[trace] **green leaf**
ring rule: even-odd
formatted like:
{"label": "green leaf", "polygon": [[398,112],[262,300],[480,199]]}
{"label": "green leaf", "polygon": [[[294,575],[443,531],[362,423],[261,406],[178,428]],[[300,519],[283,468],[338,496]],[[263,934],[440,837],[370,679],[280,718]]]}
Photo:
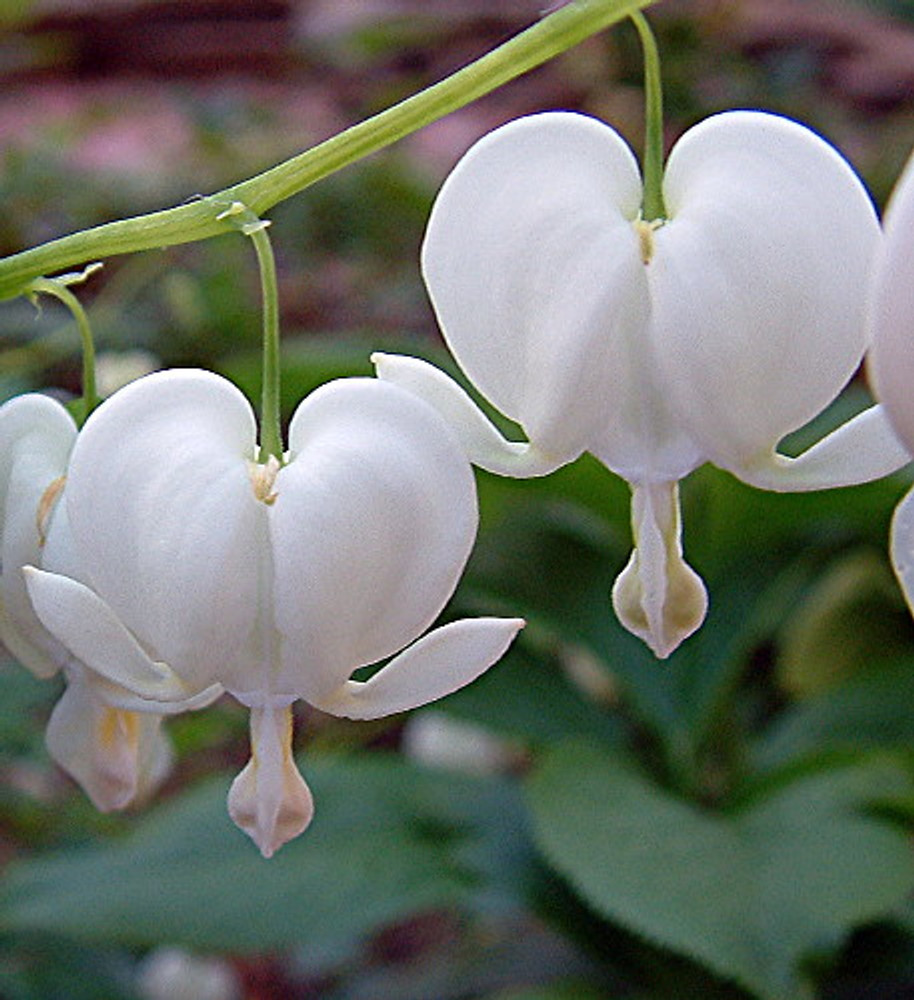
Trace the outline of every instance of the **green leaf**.
{"label": "green leaf", "polygon": [[688,956],[768,1000],[806,996],[800,964],[819,950],[837,947],[851,928],[890,912],[914,886],[914,858],[905,834],[860,812],[870,800],[909,792],[911,778],[890,761],[875,761],[806,776],[732,815],[715,815],[673,798],[619,759],[583,743],[570,743],[549,752],[528,783],[528,795],[537,843],[551,863],[597,911],[662,946]]}
{"label": "green leaf", "polygon": [[884,549],[878,552],[868,548],[850,552],[836,561],[818,578],[805,599],[796,606],[782,629],[777,664],[778,679],[783,687],[794,695],[802,697],[825,691],[867,664],[877,649],[881,658],[887,660],[914,653],[914,628],[909,611],[889,567]]}
{"label": "green leaf", "polygon": [[492,731],[527,745],[537,745],[567,738],[569,733],[593,735],[609,742],[618,741],[622,731],[618,718],[588,699],[570,683],[557,656],[542,652],[534,656],[529,646],[513,648],[499,663],[476,681],[438,703],[436,709],[458,718],[481,725]]}
{"label": "green leaf", "polygon": [[27,935],[0,939],[0,995],[5,1000],[137,1000],[137,995],[131,988],[132,964],[123,953],[108,949],[91,949],[55,938]]}
{"label": "green leaf", "polygon": [[[628,702],[637,717],[659,733],[677,724],[672,682],[665,664],[656,660],[642,642],[626,632],[615,619],[609,599],[613,580],[628,555],[628,537],[571,497],[549,495],[544,488],[524,491],[524,483],[498,489],[500,511],[493,510],[496,527],[481,536],[468,566],[458,600],[475,609],[488,608],[490,612],[520,614],[534,626],[564,642],[588,648],[624,687]],[[559,479],[563,488],[573,479],[577,466]],[[623,517],[627,524],[627,490],[623,490]],[[604,477],[611,496],[614,478],[604,471]],[[488,497],[492,509],[492,490]]]}
{"label": "green leaf", "polygon": [[412,767],[394,755],[373,754],[362,757],[311,759],[302,766],[314,793],[318,812],[310,829],[267,862],[228,819],[225,805],[226,781],[210,782],[163,806],[141,821],[129,837],[94,848],[35,857],[9,865],[0,887],[0,930],[54,933],[78,941],[148,946],[168,941],[203,951],[263,951],[306,942],[309,948],[332,949],[414,912],[469,902],[476,891],[522,877],[525,848],[516,800],[505,782],[436,773]]}
{"label": "green leaf", "polygon": [[0,659],[0,748],[5,756],[29,754],[43,746],[44,739],[43,726],[54,700],[61,694],[61,684],[59,680],[39,680],[26,669],[11,659]]}
{"label": "green leaf", "polygon": [[848,751],[856,752],[873,748],[914,747],[914,662],[908,657],[892,663],[874,663],[839,686],[784,713],[766,732],[754,749],[754,764],[767,771],[787,765],[805,756]]}
{"label": "green leaf", "polygon": [[535,988],[529,988],[513,989],[500,992],[491,996],[488,1000],[606,1000],[606,993],[582,982],[571,981]]}

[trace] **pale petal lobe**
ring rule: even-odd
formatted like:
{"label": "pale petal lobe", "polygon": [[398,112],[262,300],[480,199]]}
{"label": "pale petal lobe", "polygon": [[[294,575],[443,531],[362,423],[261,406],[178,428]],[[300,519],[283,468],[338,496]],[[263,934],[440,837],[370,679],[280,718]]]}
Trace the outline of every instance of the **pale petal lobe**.
{"label": "pale petal lobe", "polygon": [[478,515],[473,471],[454,434],[432,407],[399,387],[376,379],[347,379],[327,384],[307,398],[293,416],[289,433],[291,459],[276,479],[277,501],[270,510],[271,551],[274,562],[273,611],[275,625],[282,637],[282,670],[276,691],[293,693],[312,702],[338,687],[355,669],[393,655],[433,623],[454,591],[475,539]]}
{"label": "pale petal lobe", "polygon": [[76,436],[75,424],[63,406],[49,398],[36,393],[13,398],[0,408],[0,567],[0,638],[18,660],[39,677],[49,677],[59,669],[67,659],[67,652],[43,627],[34,614],[21,570],[24,565],[39,564],[53,524],[60,516],[60,486]]}
{"label": "pale petal lobe", "polygon": [[105,401],[84,425],[72,455],[66,495],[70,526],[87,578],[127,629],[156,657],[175,669],[189,685],[199,689],[219,680],[227,664],[243,649],[253,627],[258,605],[258,566],[254,558],[262,532],[266,508],[255,499],[247,467],[255,457],[256,423],[248,401],[230,382],[208,372],[181,370],[156,373],[130,384]]}
{"label": "pale petal lobe", "polygon": [[898,505],[893,515],[890,532],[890,556],[893,568],[910,609],[914,614],[914,490],[910,490]]}
{"label": "pale petal lobe", "polygon": [[556,112],[524,117],[491,133],[474,145],[446,180],[433,206],[422,250],[422,270],[445,340],[467,377],[492,404],[522,426],[532,444],[550,454],[578,454],[587,447],[595,429],[605,426],[613,413],[615,389],[627,391],[621,377],[607,393],[606,377],[613,379],[612,357],[620,339],[628,335],[627,313],[618,303],[630,300],[632,283],[644,282],[638,238],[634,230],[641,194],[637,163],[629,147],[613,129],[584,115]]}

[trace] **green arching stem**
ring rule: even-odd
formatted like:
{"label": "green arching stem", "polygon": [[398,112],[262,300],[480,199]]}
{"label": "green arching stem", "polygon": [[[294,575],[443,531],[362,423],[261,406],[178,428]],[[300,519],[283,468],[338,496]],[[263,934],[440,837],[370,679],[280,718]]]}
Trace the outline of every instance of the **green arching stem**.
{"label": "green arching stem", "polygon": [[[385,147],[481,97],[649,5],[657,0],[572,0],[520,34],[444,80],[263,173],[212,196],[226,203],[241,201],[258,215],[326,176]],[[88,260],[201,240],[229,231],[230,224],[215,218],[205,198],[170,209],[110,223],[60,238],[0,260],[0,300],[23,294],[30,280]]]}
{"label": "green arching stem", "polygon": [[31,281],[27,290],[29,294],[46,294],[55,298],[68,308],[77,324],[82,344],[82,390],[81,405],[76,415],[76,422],[80,427],[99,403],[96,386],[95,356],[94,341],[89,321],[85,311],[77,298],[69,289],[64,281],[52,279],[39,278]]}
{"label": "green arching stem", "polygon": [[645,147],[642,166],[644,189],[642,207],[642,218],[647,222],[661,221],[667,217],[662,188],[664,160],[663,105],[662,82],[659,52],[655,38],[646,18],[639,10],[630,15],[639,35],[644,56],[645,124]]}

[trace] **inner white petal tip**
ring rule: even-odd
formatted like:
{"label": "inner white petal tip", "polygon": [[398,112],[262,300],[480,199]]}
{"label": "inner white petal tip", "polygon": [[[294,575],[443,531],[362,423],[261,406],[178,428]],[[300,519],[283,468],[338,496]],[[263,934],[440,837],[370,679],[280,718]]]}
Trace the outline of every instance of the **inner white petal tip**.
{"label": "inner white petal tip", "polygon": [[251,711],[251,733],[252,757],[233,782],[228,795],[228,810],[232,821],[254,841],[264,858],[270,858],[282,846],[302,833],[309,825],[314,813],[313,798],[292,757],[291,750],[292,724],[291,707],[276,709],[255,709]]}
{"label": "inner white petal tip", "polygon": [[228,798],[228,811],[233,822],[252,839],[265,859],[271,858],[279,848],[305,831],[313,818],[314,806],[311,792],[293,763],[286,767],[280,781],[273,784],[260,773],[253,757],[232,783]]}
{"label": "inner white petal tip", "polygon": [[658,658],[665,659],[687,638],[699,628],[706,615],[708,603],[707,591],[701,578],[684,560],[681,548],[678,482],[633,484],[632,521],[635,546],[628,563],[616,580],[612,593],[614,610],[623,626],[644,641]]}
{"label": "inner white petal tip", "polygon": [[645,642],[657,658],[666,659],[691,635],[699,628],[705,619],[708,603],[707,591],[702,580],[694,570],[681,560],[666,567],[666,576],[661,593],[645,586],[645,573],[637,551],[633,551],[630,561],[615,582],[612,593],[613,608],[622,625]]}

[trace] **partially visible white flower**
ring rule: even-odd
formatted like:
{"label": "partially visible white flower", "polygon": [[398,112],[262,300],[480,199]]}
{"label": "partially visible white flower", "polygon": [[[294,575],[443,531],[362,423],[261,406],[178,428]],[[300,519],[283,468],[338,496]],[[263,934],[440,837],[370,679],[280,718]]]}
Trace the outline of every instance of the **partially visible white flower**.
{"label": "partially visible white flower", "polygon": [[[14,398],[0,408],[0,640],[18,660],[38,677],[47,678],[62,670],[68,685],[52,713],[46,733],[47,748],[56,762],[80,784],[100,810],[119,809],[145,798],[162,780],[170,768],[171,748],[161,729],[162,714],[137,713],[117,707],[105,698],[109,693],[115,701],[128,694],[92,674],[46,630],[35,615],[26,590],[23,566],[36,565],[80,575],[62,502],[70,452],[78,435],[75,425],[63,406],[46,396],[31,394]],[[172,712],[176,706],[162,706],[162,712]]]}
{"label": "partially visible white flower", "polygon": [[619,688],[612,674],[608,672],[605,663],[588,647],[575,644],[564,644],[559,651],[559,663],[565,675],[577,690],[591,700],[608,707],[618,705],[620,695]]}
{"label": "partially visible white flower", "polygon": [[137,992],[143,1000],[241,1000],[242,994],[239,982],[230,964],[223,959],[196,955],[175,947],[162,947],[151,952],[139,964],[135,983]]}
{"label": "partially visible white flower", "polygon": [[111,395],[120,388],[141,377],[161,368],[161,360],[151,352],[141,349],[132,349],[121,351],[105,351],[98,354],[96,361],[96,388],[100,397],[105,398]]}
{"label": "partially visible white flower", "polygon": [[[83,427],[71,458],[65,504],[80,574],[27,569],[29,590],[37,616],[58,640],[99,674],[133,692],[138,698],[162,703],[187,700],[219,684],[250,709],[252,757],[231,787],[228,804],[232,818],[268,856],[307,826],[313,813],[312,797],[292,758],[292,703],[301,698],[329,713],[356,719],[376,718],[424,705],[470,682],[499,659],[524,623],[519,619],[478,618],[455,621],[428,631],[455,589],[474,542],[478,518],[472,469],[456,438],[434,409],[397,386],[374,379],[342,379],[323,386],[301,403],[291,421],[285,463],[259,453],[255,416],[244,396],[227,380],[203,371],[169,371],[148,376],[120,390],[96,410]],[[393,657],[367,681],[350,680],[354,670]]]}
{"label": "partially visible white flower", "polygon": [[579,114],[559,112],[530,116],[497,129],[472,147],[445,182],[432,209],[422,253],[424,277],[447,344],[469,380],[495,407],[521,425],[528,442],[507,442],[453,380],[418,359],[376,355],[378,376],[402,385],[436,406],[458,432],[473,462],[500,475],[541,476],[589,452],[632,485],[633,553],[613,589],[613,603],[621,622],[664,658],[701,624],[708,606],[704,585],[682,556],[677,482],[702,463],[710,461],[756,487],[785,491],[821,489],[861,482],[888,474],[907,460],[879,406],[868,409],[795,459],[775,451],[782,437],[807,423],[836,397],[861,363],[865,348],[864,305],[867,278],[881,235],[870,197],[851,168],[831,146],[799,123],[757,112],[728,112],[711,117],[685,133],[670,153],[663,182],[667,218],[642,219],[642,185],[636,160],[622,138],[606,124]]}
{"label": "partially visible white flower", "polygon": [[[896,432],[910,454],[914,456],[914,155],[912,155],[896,185],[886,210],[884,243],[873,274],[869,306],[869,316],[872,344],[868,357],[869,372],[876,396],[885,408]],[[910,607],[914,610],[914,489],[899,504],[892,519],[890,550],[893,566]]]}
{"label": "partially visible white flower", "polygon": [[405,755],[420,764],[473,774],[489,774],[503,772],[518,763],[519,755],[517,748],[483,727],[454,718],[441,712],[423,711],[411,717],[404,728],[402,745]]}

